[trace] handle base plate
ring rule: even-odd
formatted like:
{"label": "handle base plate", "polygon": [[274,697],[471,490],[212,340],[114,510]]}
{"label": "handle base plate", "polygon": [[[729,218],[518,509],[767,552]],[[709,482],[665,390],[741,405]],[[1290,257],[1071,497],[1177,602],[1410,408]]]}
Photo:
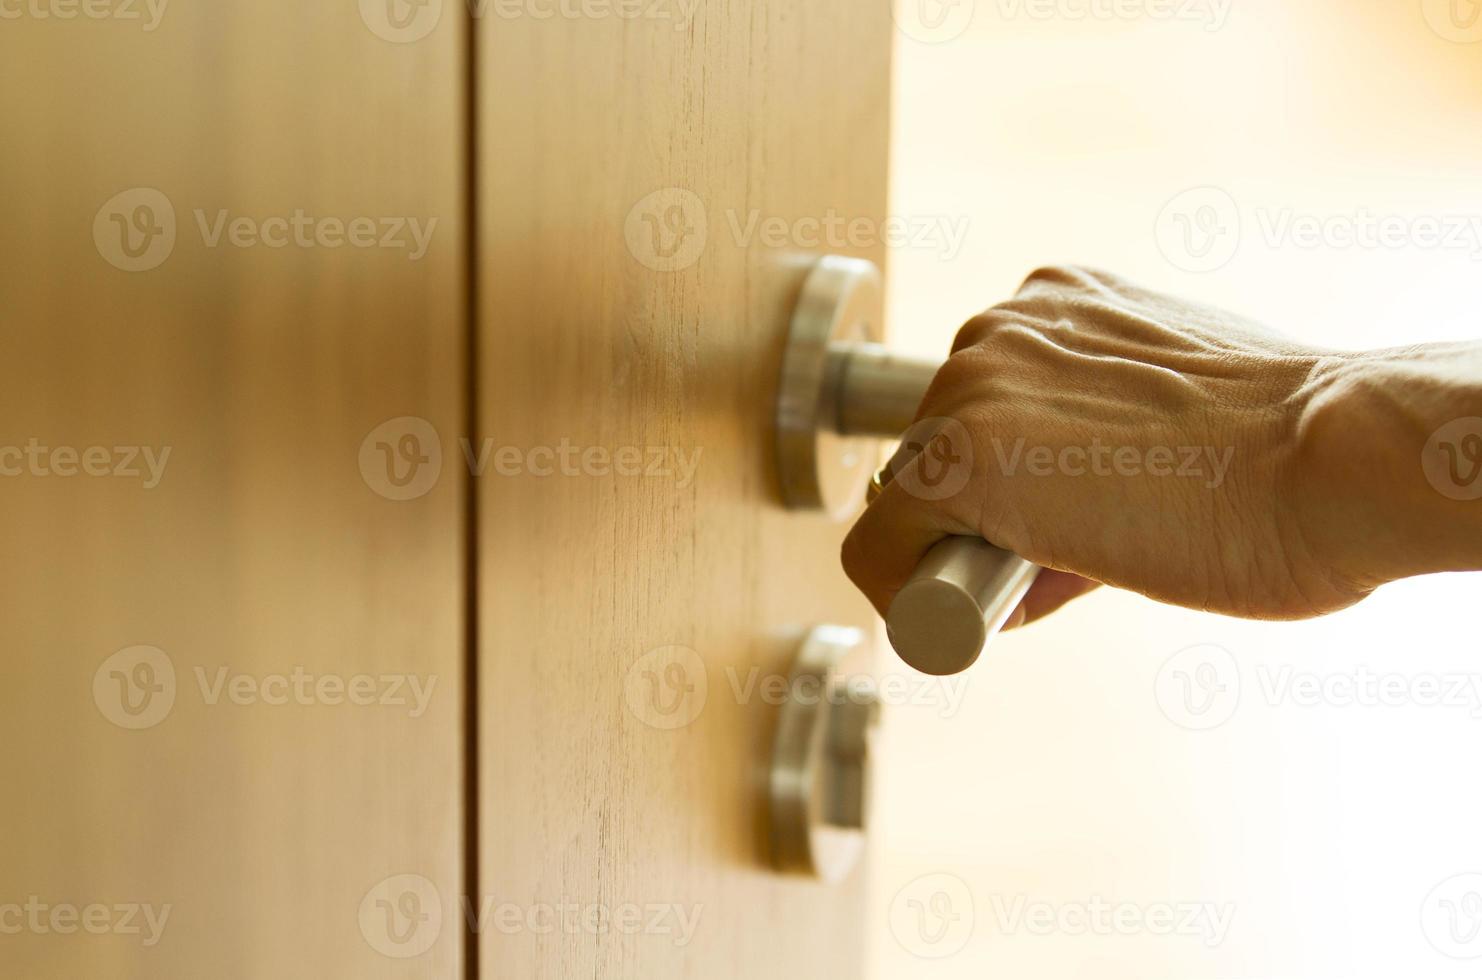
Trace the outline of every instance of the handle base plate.
{"label": "handle base plate", "polygon": [[776,454],[783,501],[790,510],[823,510],[834,520],[844,520],[859,509],[877,461],[878,438],[839,435],[839,416],[842,382],[837,358],[829,356],[831,345],[880,341],[883,331],[883,296],[879,271],[870,261],[831,255],[823,257],[808,274],[793,315],[779,385],[775,425]]}

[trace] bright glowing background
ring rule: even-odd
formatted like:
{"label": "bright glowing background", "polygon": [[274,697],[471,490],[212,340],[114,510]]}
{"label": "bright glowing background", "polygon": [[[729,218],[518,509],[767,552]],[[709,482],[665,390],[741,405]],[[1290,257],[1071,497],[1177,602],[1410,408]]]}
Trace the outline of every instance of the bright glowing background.
{"label": "bright glowing background", "polygon": [[[1250,624],[1167,608],[1107,591],[993,648],[968,676],[963,707],[950,719],[931,705],[888,709],[879,747],[873,937],[876,977],[1143,980],[1162,978],[1476,977],[1480,962],[1450,959],[1429,945],[1421,927],[1422,902],[1443,879],[1482,867],[1482,699],[1467,708],[1273,705],[1260,684],[1286,666],[1303,673],[1482,674],[1482,577],[1448,576],[1395,584],[1348,613],[1304,624]],[[969,218],[963,252],[948,261],[935,249],[896,249],[890,260],[890,321],[896,346],[941,355],[962,320],[1009,294],[1037,263],[1086,263],[1252,315],[1310,343],[1355,349],[1482,335],[1482,255],[1464,249],[1307,247],[1265,238],[1261,214],[1482,216],[1482,44],[1445,40],[1427,22],[1452,0],[1233,0],[1227,25],[1215,32],[1198,23],[1015,18],[1013,0],[981,0],[964,35],[937,45],[898,38],[892,214]],[[1005,934],[997,911],[1027,902],[1235,902],[1230,937],[1212,949],[1189,937]],[[1153,696],[1159,669],[1175,652],[1198,643],[1226,646],[1241,663],[1241,703],[1230,721],[1210,732],[1186,731],[1166,719]],[[1216,272],[1186,273],[1160,252],[1155,227],[1166,204],[1186,188],[1220,186],[1238,203],[1244,228],[1235,257]],[[940,949],[901,932],[920,874],[955,874],[973,898],[951,907],[972,930],[962,951],[936,960],[914,955]]]}

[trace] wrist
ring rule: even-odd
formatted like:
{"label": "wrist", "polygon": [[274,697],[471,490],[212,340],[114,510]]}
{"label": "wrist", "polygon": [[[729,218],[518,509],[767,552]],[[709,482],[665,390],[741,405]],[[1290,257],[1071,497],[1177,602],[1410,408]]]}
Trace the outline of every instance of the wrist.
{"label": "wrist", "polygon": [[[1363,592],[1393,580],[1420,574],[1482,568],[1482,471],[1474,472],[1466,451],[1482,445],[1482,421],[1468,431],[1465,416],[1480,414],[1478,382],[1482,375],[1456,369],[1456,354],[1468,360],[1477,353],[1437,347],[1320,358],[1310,374],[1294,437],[1295,487],[1302,540],[1337,585]],[[1477,448],[1477,467],[1482,470],[1482,448]],[[1450,452],[1450,458],[1437,460],[1439,452]]]}

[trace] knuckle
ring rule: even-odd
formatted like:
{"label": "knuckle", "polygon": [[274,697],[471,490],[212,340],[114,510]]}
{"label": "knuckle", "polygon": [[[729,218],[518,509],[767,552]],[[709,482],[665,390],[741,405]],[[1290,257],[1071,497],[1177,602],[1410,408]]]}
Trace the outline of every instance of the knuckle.
{"label": "knuckle", "polygon": [[988,359],[981,345],[973,344],[950,355],[938,370],[928,393],[928,400],[934,404],[942,403],[949,404],[956,400],[950,394],[974,390],[991,374],[984,368]]}
{"label": "knuckle", "polygon": [[998,336],[1011,328],[1021,326],[1031,315],[1022,305],[1011,303],[998,305],[973,317],[958,330],[952,349],[953,355],[966,352],[975,347],[990,343]]}
{"label": "knuckle", "polygon": [[1077,267],[1068,265],[1045,265],[1034,269],[1026,278],[1023,284],[1028,285],[1034,283],[1052,283],[1071,286],[1082,285],[1084,278],[1084,272]]}
{"label": "knuckle", "polygon": [[1116,288],[1117,280],[1109,274],[1089,267],[1076,265],[1054,265],[1038,268],[1027,277],[1019,291],[1019,295],[1033,297],[1079,295],[1090,293],[1103,294]]}

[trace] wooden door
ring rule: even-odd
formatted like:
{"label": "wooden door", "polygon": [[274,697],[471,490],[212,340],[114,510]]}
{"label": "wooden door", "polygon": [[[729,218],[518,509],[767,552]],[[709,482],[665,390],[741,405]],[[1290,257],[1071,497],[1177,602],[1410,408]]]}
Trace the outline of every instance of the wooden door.
{"label": "wooden door", "polygon": [[8,530],[0,547],[4,817],[0,817],[0,971],[26,977],[856,976],[862,971],[863,870],[841,887],[776,876],[767,867],[764,786],[776,710],[756,684],[784,674],[807,626],[870,620],[837,568],[842,527],[779,509],[769,444],[773,389],[789,309],[808,266],[824,250],[882,258],[874,240],[838,239],[840,223],[883,214],[889,35],[884,11],[840,1],[622,5],[460,5],[377,0],[321,6],[262,0],[201,5],[40,3],[7,9],[0,44],[7,151],[0,244],[0,500]]}
{"label": "wooden door", "polygon": [[[460,929],[413,930],[385,917],[439,896],[450,923],[462,885],[462,698],[466,477],[453,462],[465,391],[464,19],[449,15],[422,39],[403,38],[374,4],[265,1],[9,5],[0,24],[4,180],[0,182],[0,515],[0,639],[6,674],[0,689],[0,975],[21,978],[394,978],[460,976]],[[443,470],[433,473],[429,430],[443,439]]]}
{"label": "wooden door", "polygon": [[840,887],[773,875],[766,866],[764,781],[776,711],[746,680],[785,673],[803,629],[817,623],[868,624],[871,614],[838,569],[842,527],[780,510],[770,443],[772,400],[790,306],[811,263],[824,250],[883,259],[871,236],[840,229],[852,218],[876,229],[884,211],[890,38],[888,7],[845,0],[673,3],[642,3],[638,19],[589,4],[587,16],[489,16],[478,22],[478,403],[479,809],[482,975],[489,977],[853,977],[863,974],[865,870]]}

